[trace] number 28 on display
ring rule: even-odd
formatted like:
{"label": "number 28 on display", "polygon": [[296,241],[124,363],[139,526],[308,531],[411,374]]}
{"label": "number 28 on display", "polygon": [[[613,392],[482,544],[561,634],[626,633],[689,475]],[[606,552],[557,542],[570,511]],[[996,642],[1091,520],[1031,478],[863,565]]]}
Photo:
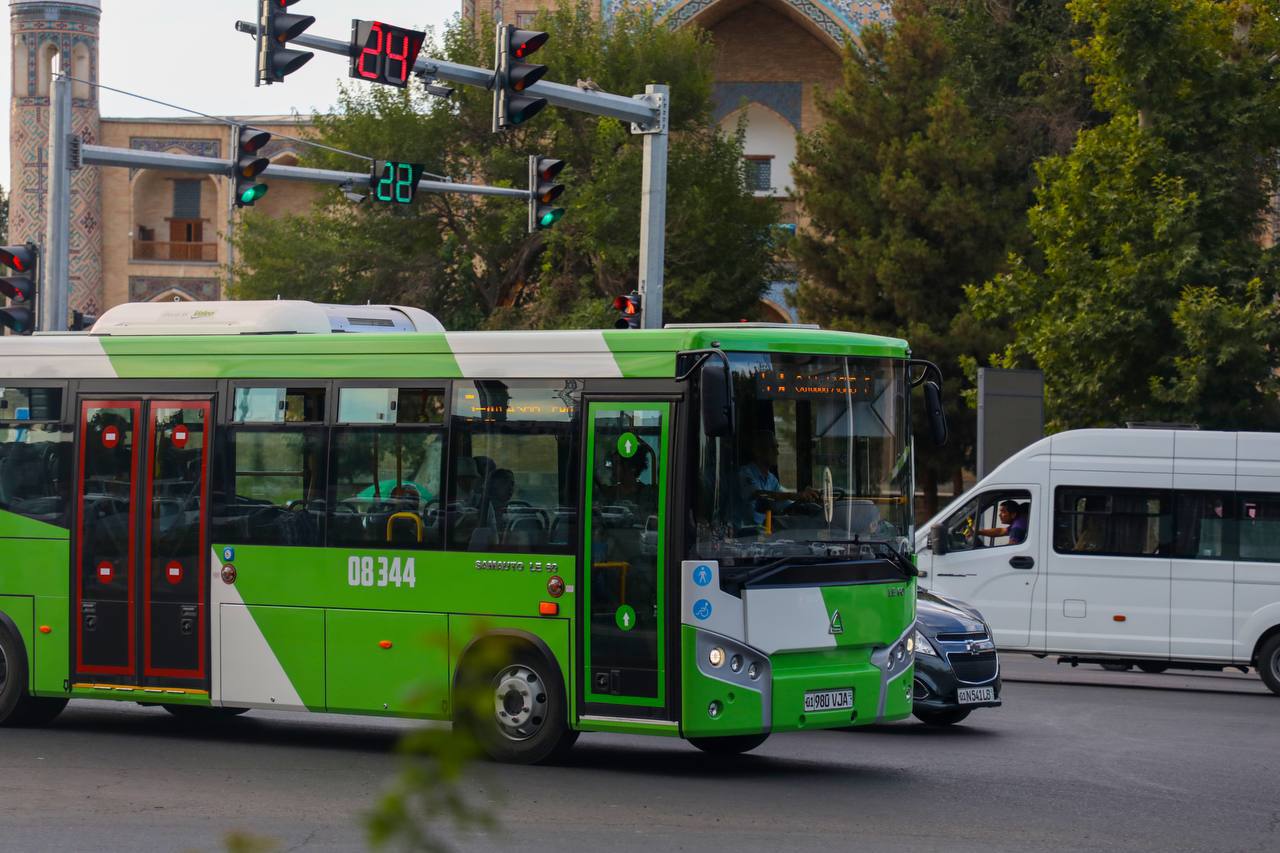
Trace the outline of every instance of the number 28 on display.
{"label": "number 28 on display", "polygon": [[426,37],[424,32],[407,29],[375,21],[357,20],[352,21],[352,36],[350,46],[350,77],[402,88],[406,87]]}

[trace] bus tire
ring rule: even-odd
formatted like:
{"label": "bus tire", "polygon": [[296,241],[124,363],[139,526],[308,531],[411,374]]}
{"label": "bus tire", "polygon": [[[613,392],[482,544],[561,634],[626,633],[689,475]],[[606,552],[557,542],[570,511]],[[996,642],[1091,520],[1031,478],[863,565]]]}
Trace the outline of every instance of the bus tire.
{"label": "bus tire", "polygon": [[710,755],[727,756],[744,754],[753,750],[762,745],[769,736],[768,732],[756,734],[712,737],[688,737],[689,742],[698,749]]}
{"label": "bus tire", "polygon": [[40,726],[52,721],[67,705],[68,699],[36,697],[30,695],[26,688],[29,673],[25,649],[19,635],[4,622],[0,620],[0,726]]}
{"label": "bus tire", "polygon": [[1280,633],[1276,633],[1263,643],[1259,651],[1257,661],[1257,668],[1260,676],[1265,684],[1273,693],[1280,695]]}
{"label": "bus tire", "polygon": [[576,741],[578,733],[568,727],[566,694],[558,669],[544,654],[523,643],[512,643],[504,654],[493,656],[478,655],[458,674],[458,719],[474,737],[481,750],[496,762],[517,764],[535,764],[553,761],[563,757]]}
{"label": "bus tire", "polygon": [[952,708],[938,711],[913,710],[913,715],[927,726],[938,727],[950,726],[961,722],[970,715],[972,709],[964,708]]}

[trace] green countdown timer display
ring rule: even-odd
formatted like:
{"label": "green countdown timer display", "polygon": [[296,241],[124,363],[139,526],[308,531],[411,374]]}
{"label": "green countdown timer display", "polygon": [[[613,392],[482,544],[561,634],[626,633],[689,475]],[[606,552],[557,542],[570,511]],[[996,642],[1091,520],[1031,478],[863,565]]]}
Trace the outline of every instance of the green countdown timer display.
{"label": "green countdown timer display", "polygon": [[380,202],[396,204],[409,204],[414,201],[419,183],[425,169],[424,164],[406,163],[390,161],[384,161],[379,172],[369,180],[375,199]]}

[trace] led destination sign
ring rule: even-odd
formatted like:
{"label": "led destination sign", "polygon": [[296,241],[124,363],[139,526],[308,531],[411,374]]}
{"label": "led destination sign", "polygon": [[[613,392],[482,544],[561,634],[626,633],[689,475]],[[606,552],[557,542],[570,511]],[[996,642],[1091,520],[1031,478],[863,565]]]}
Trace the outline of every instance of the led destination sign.
{"label": "led destination sign", "polygon": [[759,397],[767,399],[787,399],[842,398],[873,399],[877,396],[876,377],[872,375],[822,373],[810,374],[790,369],[758,371],[755,375],[756,390]]}

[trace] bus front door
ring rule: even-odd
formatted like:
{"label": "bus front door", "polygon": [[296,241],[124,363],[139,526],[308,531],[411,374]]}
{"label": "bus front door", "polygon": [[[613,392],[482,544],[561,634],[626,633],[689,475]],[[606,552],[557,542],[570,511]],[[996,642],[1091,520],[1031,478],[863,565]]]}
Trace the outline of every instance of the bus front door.
{"label": "bus front door", "polygon": [[208,631],[207,596],[208,550],[207,507],[212,408],[210,400],[86,399],[80,402],[76,537],[73,560],[74,681],[79,685],[119,685],[164,689],[159,695],[208,693]]}
{"label": "bus front door", "polygon": [[671,402],[590,401],[587,410],[587,459],[584,488],[581,635],[583,648],[579,695],[584,718],[671,721],[666,671],[665,571],[667,542],[667,488]]}

